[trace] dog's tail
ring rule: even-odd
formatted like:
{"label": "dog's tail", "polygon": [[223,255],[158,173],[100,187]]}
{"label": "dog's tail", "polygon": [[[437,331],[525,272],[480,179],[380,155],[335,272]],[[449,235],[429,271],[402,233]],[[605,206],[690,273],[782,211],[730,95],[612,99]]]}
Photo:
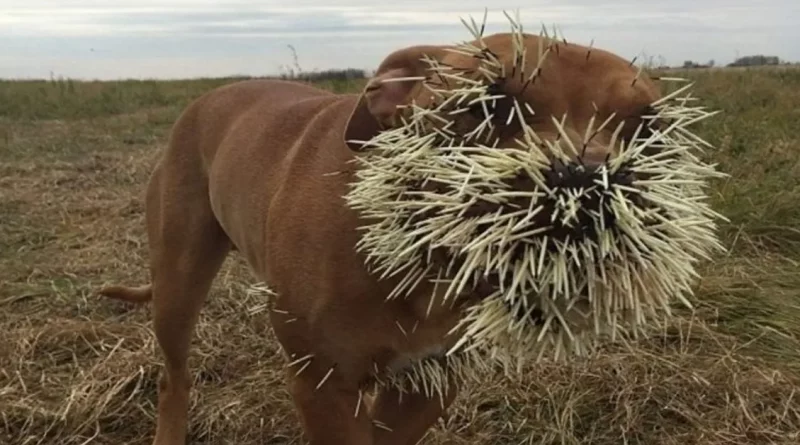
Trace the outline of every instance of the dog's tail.
{"label": "dog's tail", "polygon": [[152,285],[148,284],[143,286],[138,287],[110,286],[103,288],[98,291],[98,294],[110,298],[125,301],[132,303],[146,303],[152,299]]}

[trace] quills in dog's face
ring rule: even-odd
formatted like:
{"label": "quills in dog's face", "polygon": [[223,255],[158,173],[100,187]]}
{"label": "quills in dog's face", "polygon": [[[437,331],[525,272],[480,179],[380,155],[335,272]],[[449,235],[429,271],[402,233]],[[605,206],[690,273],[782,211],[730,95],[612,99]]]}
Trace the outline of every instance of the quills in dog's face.
{"label": "quills in dog's face", "polygon": [[[715,220],[723,218],[708,206],[704,189],[707,180],[723,176],[699,158],[695,150],[710,145],[692,132],[689,126],[715,114],[687,101],[690,84],[645,104],[647,112],[631,118],[587,99],[586,108],[594,110],[581,135],[571,116],[536,114],[554,107],[538,106],[536,94],[570,86],[549,87],[548,69],[561,58],[574,57],[567,67],[596,63],[608,54],[543,34],[535,41],[523,32],[518,19],[507,15],[513,26],[507,48],[497,48],[497,40],[482,36],[483,25],[464,21],[474,40],[451,47],[452,60],[423,59],[431,71],[423,85],[433,103],[412,103],[401,112],[403,125],[384,131],[365,144],[365,153],[354,160],[360,167],[346,203],[370,220],[356,248],[367,256],[369,268],[382,278],[396,280],[397,286],[388,298],[403,298],[432,286],[444,291],[444,305],[483,290],[451,333],[460,337],[444,360],[421,363],[397,379],[417,391],[435,394],[447,387],[443,369],[465,378],[487,363],[501,362],[505,370],[521,369],[523,361],[588,354],[599,338],[634,334],[655,320],[669,315],[673,300],[688,305],[697,261],[722,248],[716,236]],[[620,67],[630,73],[627,86],[641,93],[649,81],[642,72],[620,59]],[[539,130],[541,123],[547,123],[550,135]],[[605,145],[606,153],[598,153],[597,145]]]}

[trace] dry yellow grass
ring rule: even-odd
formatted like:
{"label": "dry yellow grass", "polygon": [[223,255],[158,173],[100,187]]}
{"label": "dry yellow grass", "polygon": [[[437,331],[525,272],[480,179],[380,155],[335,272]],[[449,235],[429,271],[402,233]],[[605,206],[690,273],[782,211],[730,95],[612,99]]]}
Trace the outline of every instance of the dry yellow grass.
{"label": "dry yellow grass", "polygon": [[[505,444],[794,444],[800,442],[800,200],[799,70],[737,70],[684,72],[698,80],[698,93],[725,113],[705,124],[701,133],[719,148],[709,153],[732,178],[713,185],[715,206],[732,219],[721,231],[730,253],[704,268],[693,313],[684,312],[673,324],[634,345],[612,345],[597,359],[569,364],[531,367],[525,383],[509,383],[492,376],[485,384],[468,388],[449,415],[424,441],[428,444],[500,443]],[[0,82],[0,444],[148,444],[152,433],[159,360],[145,307],[136,308],[92,296],[92,292],[105,282],[141,283],[146,280],[146,242],[143,236],[142,189],[175,117],[190,99],[233,78],[212,81],[89,83],[57,82]],[[191,362],[197,388],[193,395],[191,433],[192,444],[302,444],[299,425],[282,382],[282,360],[269,328],[261,297],[244,292],[253,280],[241,259],[232,255],[217,279],[199,325]],[[354,90],[359,85],[327,84],[334,90]]]}

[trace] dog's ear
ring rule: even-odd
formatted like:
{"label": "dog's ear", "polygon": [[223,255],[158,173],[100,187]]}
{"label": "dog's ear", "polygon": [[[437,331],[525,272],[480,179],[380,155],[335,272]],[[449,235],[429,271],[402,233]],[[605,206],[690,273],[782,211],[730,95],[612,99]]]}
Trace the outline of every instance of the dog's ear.
{"label": "dog's ear", "polygon": [[421,78],[426,76],[429,66],[422,58],[427,57],[436,60],[441,60],[445,53],[445,47],[420,45],[410,47],[393,52],[381,63],[374,77],[370,79],[362,91],[354,108],[345,124],[344,141],[350,149],[357,150],[361,147],[361,143],[368,140],[393,123],[398,111],[398,106],[409,103],[413,94],[423,84]]}

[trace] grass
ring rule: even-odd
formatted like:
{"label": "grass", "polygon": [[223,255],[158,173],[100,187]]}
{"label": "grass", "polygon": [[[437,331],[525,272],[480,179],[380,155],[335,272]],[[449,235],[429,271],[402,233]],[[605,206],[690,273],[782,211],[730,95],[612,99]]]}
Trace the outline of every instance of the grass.
{"label": "grass", "polygon": [[[606,354],[589,362],[532,367],[527,382],[513,383],[492,379],[464,394],[424,443],[657,444],[787,444],[800,442],[800,181],[800,136],[795,129],[800,118],[800,69],[716,69],[679,72],[698,81],[697,94],[723,113],[702,125],[701,134],[717,147],[708,152],[731,177],[713,184],[713,205],[731,219],[720,230],[729,253],[704,266],[697,289],[696,310],[681,317],[658,334],[628,346],[610,346]],[[147,444],[151,439],[159,362],[146,308],[134,308],[92,296],[103,283],[140,283],[146,280],[146,242],[143,236],[142,190],[174,119],[189,101],[205,91],[236,79],[173,81],[80,82],[66,81],[0,82],[0,444]],[[193,393],[191,435],[194,443],[280,444],[301,443],[300,428],[282,381],[281,359],[259,297],[243,291],[252,279],[242,259],[232,256],[218,277],[198,329],[192,359],[197,391]],[[329,83],[323,86],[336,91],[357,90],[358,84]]]}

